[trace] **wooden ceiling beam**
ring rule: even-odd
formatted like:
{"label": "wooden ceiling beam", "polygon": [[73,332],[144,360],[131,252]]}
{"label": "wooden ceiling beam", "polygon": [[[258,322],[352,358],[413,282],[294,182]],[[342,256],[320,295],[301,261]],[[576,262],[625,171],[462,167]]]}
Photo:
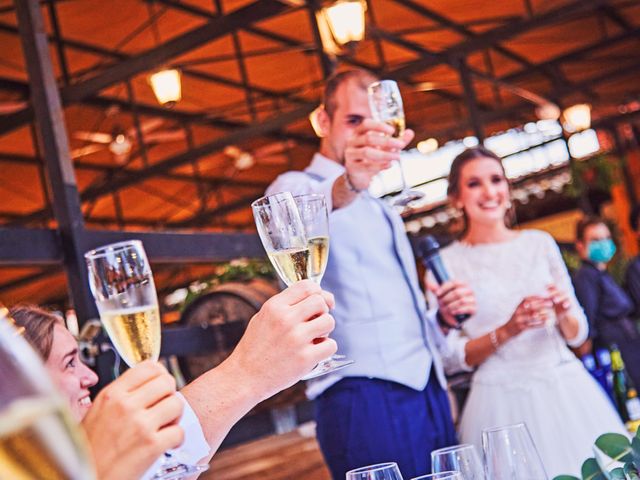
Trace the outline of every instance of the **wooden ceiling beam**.
{"label": "wooden ceiling beam", "polygon": [[[603,5],[607,4],[609,0],[575,0],[569,3],[523,20],[510,23],[490,30],[471,39],[467,39],[454,45],[443,52],[446,56],[453,57],[465,56],[475,52],[490,48],[499,43],[531,30],[567,20],[581,14],[589,12]],[[391,76],[396,79],[404,80],[429,68],[445,63],[445,59],[428,56],[403,65],[391,72]]]}

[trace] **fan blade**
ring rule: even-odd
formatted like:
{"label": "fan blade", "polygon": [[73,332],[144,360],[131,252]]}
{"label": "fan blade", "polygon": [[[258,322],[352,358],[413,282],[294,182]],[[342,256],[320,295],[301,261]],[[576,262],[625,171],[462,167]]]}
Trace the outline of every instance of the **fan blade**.
{"label": "fan blade", "polygon": [[421,82],[414,85],[413,88],[414,91],[422,91],[426,92],[436,90],[448,88],[459,86],[459,82],[439,82],[428,81],[424,82]]}
{"label": "fan blade", "polygon": [[256,162],[262,165],[281,165],[289,163],[289,157],[285,155],[269,155],[271,156],[260,157],[256,157]]}
{"label": "fan blade", "polygon": [[276,142],[259,147],[253,151],[254,157],[264,157],[275,154],[281,153],[295,146],[295,142],[291,140],[285,140],[287,141]]}
{"label": "fan blade", "polygon": [[23,109],[29,105],[26,101],[5,101],[0,103],[0,115],[5,115],[13,113]]}
{"label": "fan blade", "polygon": [[105,149],[105,145],[88,145],[86,146],[72,150],[70,153],[71,159],[75,159],[92,154],[101,150]]}
{"label": "fan blade", "polygon": [[73,138],[84,141],[89,142],[103,144],[108,144],[112,142],[113,136],[110,134],[99,132],[77,131],[72,134]]}
{"label": "fan blade", "polygon": [[[164,119],[160,118],[154,118],[147,120],[140,122],[140,128],[143,134],[150,132],[156,129],[164,124]],[[132,138],[137,138],[137,131],[134,125],[127,130],[126,135]]]}
{"label": "fan blade", "polygon": [[184,130],[166,130],[164,131],[159,131],[151,133],[145,134],[144,139],[145,143],[163,143],[181,141],[185,140],[186,135]]}

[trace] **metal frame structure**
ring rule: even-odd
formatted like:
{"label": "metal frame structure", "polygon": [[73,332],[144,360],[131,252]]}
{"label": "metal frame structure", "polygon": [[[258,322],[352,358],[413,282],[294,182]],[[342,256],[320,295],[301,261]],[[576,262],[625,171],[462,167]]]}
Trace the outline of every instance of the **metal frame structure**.
{"label": "metal frame structure", "polygon": [[[264,183],[201,174],[199,160],[230,145],[253,138],[293,139],[309,146],[317,141],[309,134],[289,131],[288,126],[306,117],[317,105],[305,96],[307,86],[284,91],[256,85],[246,67],[247,57],[298,50],[317,56],[323,78],[329,77],[339,62],[324,54],[314,15],[322,1],[309,0],[302,6],[279,0],[257,0],[235,11],[224,12],[222,0],[213,0],[211,11],[180,0],[139,0],[149,4],[153,17],[139,28],[151,28],[155,17],[174,11],[201,19],[202,25],[135,55],[66,37],[58,19],[58,0],[15,0],[13,5],[0,8],[0,13],[15,10],[19,20],[18,27],[0,22],[0,32],[21,37],[30,83],[0,77],[0,89],[30,101],[28,108],[0,117],[0,137],[30,123],[35,156],[0,152],[0,164],[7,162],[39,166],[46,205],[25,215],[0,215],[0,266],[19,265],[39,266],[39,271],[0,284],[0,292],[65,270],[72,299],[81,323],[98,315],[89,292],[82,252],[99,245],[131,238],[141,238],[152,262],[177,265],[264,255],[259,241],[253,233],[179,233],[151,231],[137,232],[125,228],[132,224],[153,229],[199,228],[245,207],[267,187]],[[520,123],[529,119],[532,104],[525,102],[505,108],[500,90],[519,87],[517,82],[532,75],[542,75],[553,87],[544,98],[562,105],[567,96],[576,92],[595,99],[594,88],[602,83],[640,73],[640,63],[606,71],[578,82],[570,82],[562,69],[602,50],[640,36],[640,29],[620,14],[620,0],[572,0],[542,13],[532,11],[530,0],[522,0],[527,17],[509,16],[462,24],[413,0],[391,0],[427,21],[428,28],[454,32],[464,39],[442,51],[430,50],[408,38],[415,31],[386,28],[379,23],[379,3],[369,0],[369,35],[373,38],[377,62],[371,65],[348,53],[338,61],[413,85],[417,74],[442,64],[458,71],[463,95],[444,90],[431,93],[467,115],[456,127],[438,132],[428,124],[417,126],[417,134],[452,138],[470,130],[482,141],[489,123],[502,119]],[[243,90],[249,122],[223,115],[214,117],[178,109],[170,110],[136,100],[130,79],[225,35],[232,37],[235,58],[240,76],[237,80],[195,69],[192,64],[179,65],[184,75],[207,83]],[[132,114],[139,148],[132,156],[142,158],[143,168],[109,167],[82,161],[71,162],[62,109],[74,103],[105,110],[114,105]],[[601,40],[536,64],[505,46],[504,42],[543,27],[587,15],[605,17],[620,27],[620,33],[603,34]],[[187,219],[159,221],[125,216],[118,197],[121,190],[128,187],[151,188],[141,184],[151,178],[166,178],[196,186],[200,205]],[[141,129],[141,115],[163,118],[184,126],[189,149],[154,163],[147,161],[151,145],[145,145]],[[313,43],[302,42],[290,35],[260,27],[258,22],[301,9],[307,10]],[[163,333],[163,354],[179,354],[207,348],[203,343],[212,332],[177,329]],[[72,74],[67,59],[71,51],[91,54],[103,59],[94,68]],[[418,58],[391,69],[382,46],[385,42],[412,52]],[[520,70],[501,76],[495,74],[489,52],[497,53],[520,65]],[[195,144],[191,128],[200,125],[214,127],[227,133],[204,144]],[[247,32],[276,46],[249,52],[243,49],[237,32]],[[265,432],[270,430],[269,419],[261,418],[238,428],[237,440],[256,435],[257,426]],[[91,206],[105,196],[114,197],[115,216],[93,216]],[[208,198],[225,186],[233,186],[240,194],[209,209]],[[638,120],[638,111],[602,119],[599,125],[615,132],[617,123]],[[84,170],[100,174],[97,181],[79,192],[75,172]],[[495,100],[489,104],[478,101],[475,90],[480,81],[492,85]],[[123,83],[127,89],[126,100],[104,93],[105,87]],[[470,55],[484,53],[486,69],[469,66]],[[57,57],[61,78],[54,78],[49,46]],[[275,115],[259,120],[259,105],[266,103]],[[118,226],[119,231],[89,229],[85,224]],[[52,33],[45,30],[41,11],[46,8]],[[482,33],[475,33],[473,27],[481,23],[494,25]],[[176,173],[175,168],[191,164],[193,173]],[[627,147],[617,134],[617,151],[621,156]],[[180,199],[157,192],[151,192],[175,204]],[[629,188],[632,202],[636,202],[632,184]],[[49,228],[53,220],[58,228]]]}
{"label": "metal frame structure", "polygon": [[[200,227],[246,206],[266,186],[262,183],[212,177],[198,174],[198,160],[229,145],[255,137],[295,138],[299,142],[312,144],[314,139],[304,134],[288,132],[285,127],[307,115],[316,106],[295,90],[285,92],[253,85],[244,63],[247,54],[242,49],[236,33],[242,30],[280,45],[266,51],[285,51],[294,49],[317,53],[325,78],[336,68],[336,61],[325,54],[321,46],[314,14],[320,6],[319,0],[309,0],[306,6],[293,6],[288,2],[272,0],[251,3],[235,11],[226,13],[220,0],[213,0],[213,10],[208,10],[177,0],[143,0],[156,8],[156,15],[173,11],[191,15],[205,21],[202,25],[136,55],[65,38],[58,21],[56,0],[16,0],[15,8],[19,18],[19,29],[0,22],[0,31],[21,36],[30,77],[30,84],[0,77],[0,88],[31,99],[29,106],[12,114],[0,117],[0,136],[38,118],[38,155],[34,157],[0,152],[0,160],[44,166],[52,197],[45,207],[25,215],[7,217],[0,241],[3,250],[14,256],[2,255],[2,262],[16,264],[32,255],[31,264],[40,262],[30,247],[43,239],[42,231],[23,228],[27,226],[46,225],[52,218],[58,222],[56,261],[65,265],[74,302],[82,319],[96,315],[92,303],[82,299],[87,296],[80,253],[90,245],[96,245],[116,234],[85,229],[81,205],[93,204],[103,196],[112,196],[116,205],[116,217],[86,218],[93,224],[117,225],[123,228],[130,224],[161,228]],[[458,70],[463,88],[463,96],[445,91],[435,91],[435,95],[467,110],[469,118],[455,128],[444,132],[418,127],[418,133],[425,131],[447,137],[471,128],[479,139],[484,138],[486,124],[497,119],[523,120],[532,107],[527,103],[505,108],[501,106],[499,90],[533,74],[542,74],[554,87],[548,99],[560,104],[567,94],[578,91],[593,96],[593,88],[606,81],[640,72],[640,64],[609,71],[576,83],[568,81],[561,67],[589,56],[602,49],[633,38],[640,38],[640,29],[625,19],[611,0],[573,0],[537,15],[525,0],[528,16],[496,20],[498,26],[477,34],[471,28],[431,9],[419,1],[393,1],[442,29],[462,35],[463,40],[441,52],[432,51],[405,38],[404,34],[385,29],[375,22],[376,2],[370,0],[369,31],[376,44],[377,65],[366,64],[350,55],[340,58],[343,63],[365,68],[411,84],[413,75],[442,64]],[[244,90],[251,123],[176,110],[169,110],[136,101],[129,78],[225,35],[232,35],[241,80],[234,80],[182,66],[184,74],[201,80]],[[132,113],[140,145],[138,155],[145,161],[142,169],[106,167],[80,161],[73,166],[69,160],[68,146],[62,120],[62,107],[76,103],[105,108],[114,105]],[[619,25],[622,33],[603,36],[602,40],[537,64],[504,46],[503,42],[539,28],[585,15],[602,15]],[[139,185],[155,176],[196,184],[201,200],[199,209],[189,218],[178,221],[153,221],[143,218],[125,218],[118,206],[118,191],[124,188]],[[229,131],[226,135],[201,145],[191,142],[188,150],[153,164],[146,162],[147,149],[140,131],[140,115],[153,115],[183,123],[188,131],[191,125],[209,125]],[[314,44],[305,44],[292,37],[256,26],[259,21],[300,9],[308,9]],[[230,258],[240,254],[259,254],[255,237],[247,235],[229,251],[226,246],[227,234],[207,234],[208,239],[217,249],[191,250],[192,261]],[[517,72],[498,77],[492,71],[488,54],[486,72],[470,67],[467,60],[471,54],[494,51],[522,66]],[[73,78],[68,69],[67,54],[70,50],[92,53],[106,59],[93,70]],[[418,54],[419,58],[389,71],[381,44],[384,40]],[[207,195],[223,185],[232,185],[246,194],[210,209],[206,205]],[[267,120],[256,121],[256,100],[267,100],[289,108]],[[496,90],[495,106],[480,103],[474,94],[475,82],[489,82]],[[100,172],[101,179],[78,193],[73,168]],[[197,243],[196,238],[184,233],[168,261],[185,261],[183,245]],[[127,85],[128,101],[101,93],[104,88],[123,81]],[[61,72],[60,80],[53,77],[47,45],[54,45]],[[40,18],[43,5],[47,9],[53,32],[47,36]],[[173,235],[145,232],[145,237],[161,242]],[[194,174],[175,173],[175,167],[192,164]],[[607,127],[612,128],[621,118],[607,119]],[[20,244],[12,243],[14,238],[25,238]],[[48,231],[47,238],[56,238],[55,232]],[[148,28],[154,22],[151,18],[142,28]],[[134,232],[121,235],[140,236]]]}
{"label": "metal frame structure", "polygon": [[[179,0],[144,0],[156,16],[173,11],[198,17],[204,24],[134,56],[65,37],[58,20],[56,0],[16,0],[15,8],[19,18],[19,29],[0,22],[0,31],[20,35],[30,76],[30,83],[0,78],[0,88],[31,99],[29,106],[12,114],[0,117],[0,135],[10,132],[37,118],[37,157],[0,153],[0,160],[44,166],[42,170],[49,182],[51,197],[45,208],[23,215],[6,218],[0,241],[2,263],[18,264],[30,257],[32,265],[42,261],[31,246],[43,240],[43,231],[23,228],[47,224],[52,218],[58,222],[58,233],[49,231],[44,235],[50,239],[58,237],[55,261],[65,265],[74,302],[82,320],[94,316],[96,311],[87,298],[81,252],[118,234],[85,229],[81,205],[92,205],[102,197],[113,196],[116,207],[115,217],[86,218],[93,224],[117,225],[123,229],[129,224],[159,228],[201,227],[245,206],[267,186],[262,183],[206,176],[198,173],[198,160],[229,145],[255,137],[295,138],[299,142],[313,144],[313,137],[286,131],[288,125],[306,116],[315,106],[296,91],[283,92],[253,85],[244,64],[247,53],[242,50],[237,34],[240,29],[278,44],[278,52],[294,49],[317,53],[324,77],[330,76],[337,63],[323,52],[314,14],[321,5],[320,0],[309,0],[306,6],[296,6],[277,0],[257,1],[231,12],[223,12],[223,1],[213,0],[213,10],[200,8]],[[376,23],[374,13],[378,6],[370,0],[369,33],[375,41],[378,65],[366,64],[350,55],[340,58],[343,63],[365,68],[411,84],[413,75],[443,63],[459,71],[463,96],[445,91],[434,91],[435,95],[467,110],[469,118],[452,130],[440,132],[418,127],[419,135],[424,130],[447,137],[469,128],[482,140],[486,123],[503,118],[521,122],[532,107],[527,103],[506,108],[501,107],[499,90],[533,74],[542,74],[554,87],[548,99],[560,104],[567,94],[578,91],[591,96],[595,86],[615,78],[631,75],[640,71],[640,64],[606,72],[577,83],[569,82],[561,67],[589,56],[602,49],[633,38],[640,38],[640,29],[625,19],[611,0],[575,0],[537,15],[524,1],[528,17],[496,19],[497,26],[478,35],[471,28],[431,9],[419,1],[393,1],[440,28],[460,34],[464,39],[441,52],[431,51]],[[239,81],[182,66],[184,74],[206,82],[243,89],[252,123],[163,108],[139,102],[134,97],[129,79],[136,74],[148,70],[224,35],[232,35],[240,77]],[[144,160],[142,169],[107,167],[80,161],[71,164],[62,119],[62,107],[80,102],[100,109],[115,105],[132,114],[140,146],[135,154]],[[585,15],[602,15],[621,27],[622,33],[603,36],[602,40],[537,64],[504,46],[503,42],[539,28]],[[197,185],[201,207],[189,218],[178,221],[151,221],[145,218],[126,218],[119,207],[118,192],[123,188],[137,186],[155,176]],[[140,115],[151,115],[174,120],[189,130],[191,125],[209,125],[229,131],[226,135],[201,145],[191,142],[188,150],[153,164],[146,161],[148,147],[144,144],[140,130]],[[182,234],[178,244],[174,234],[144,232],[150,242],[171,238],[174,252],[166,261],[183,262],[187,250],[195,261],[208,261],[244,254],[260,254],[255,237],[248,235],[228,249],[227,234],[208,234],[207,239],[216,249],[193,248],[200,237]],[[314,44],[305,44],[292,37],[256,26],[259,21],[300,9],[307,8]],[[467,58],[473,53],[495,51],[522,66],[521,70],[499,77],[491,72],[490,58],[487,54],[487,72],[468,66]],[[66,58],[69,50],[92,53],[106,59],[94,69],[72,78]],[[384,40],[418,54],[419,58],[389,71],[381,44]],[[288,106],[288,110],[265,121],[256,121],[256,100],[267,100]],[[206,198],[223,185],[232,185],[245,194],[208,209]],[[474,92],[476,82],[489,82],[496,90],[495,106],[479,103]],[[101,173],[101,179],[78,193],[73,168]],[[128,101],[101,93],[104,88],[123,81],[127,85]],[[53,45],[61,72],[60,80],[53,77],[47,45]],[[42,7],[46,8],[53,32],[48,36],[40,19]],[[193,174],[175,173],[175,167],[193,165]],[[607,126],[611,129],[620,118],[607,119]],[[140,28],[148,28],[154,23],[152,18]],[[150,256],[155,261],[154,247],[150,247]],[[141,234],[121,234],[137,238]],[[172,203],[178,199],[165,196]],[[25,239],[16,244],[15,238]]]}

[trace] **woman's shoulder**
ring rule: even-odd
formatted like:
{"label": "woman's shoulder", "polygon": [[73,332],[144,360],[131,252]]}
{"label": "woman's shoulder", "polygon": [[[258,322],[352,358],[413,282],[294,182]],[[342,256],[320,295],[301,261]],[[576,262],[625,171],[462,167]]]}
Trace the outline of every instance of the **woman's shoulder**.
{"label": "woman's shoulder", "polygon": [[536,229],[524,229],[519,232],[523,240],[532,244],[553,245],[557,245],[556,241],[553,236],[549,233],[545,231]]}

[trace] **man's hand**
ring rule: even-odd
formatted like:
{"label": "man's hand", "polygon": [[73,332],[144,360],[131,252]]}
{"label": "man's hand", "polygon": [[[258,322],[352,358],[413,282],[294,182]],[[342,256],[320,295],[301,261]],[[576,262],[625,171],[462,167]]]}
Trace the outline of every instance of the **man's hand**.
{"label": "man's hand", "polygon": [[242,382],[252,385],[257,396],[264,399],[296,383],[318,363],[336,352],[337,346],[334,340],[326,337],[333,329],[335,324],[333,317],[327,312],[335,305],[333,295],[324,291],[316,284],[308,279],[295,284],[267,301],[260,310],[250,321],[242,338],[228,360],[238,366],[243,375]]}
{"label": "man's hand", "polygon": [[178,447],[183,441],[184,435],[182,428],[177,425],[183,410],[183,402],[175,393],[176,387],[174,378],[157,362],[145,361],[130,369],[100,392],[82,423],[87,435],[93,454],[99,480],[138,478],[167,450]]}
{"label": "man's hand", "polygon": [[387,124],[369,119],[365,119],[355,130],[347,142],[344,155],[344,163],[350,183],[356,190],[363,190],[368,188],[372,178],[381,171],[389,168],[393,161],[400,160],[400,151],[408,145],[414,136],[414,131],[406,129],[400,138],[395,138],[391,136],[394,132],[394,128]]}

